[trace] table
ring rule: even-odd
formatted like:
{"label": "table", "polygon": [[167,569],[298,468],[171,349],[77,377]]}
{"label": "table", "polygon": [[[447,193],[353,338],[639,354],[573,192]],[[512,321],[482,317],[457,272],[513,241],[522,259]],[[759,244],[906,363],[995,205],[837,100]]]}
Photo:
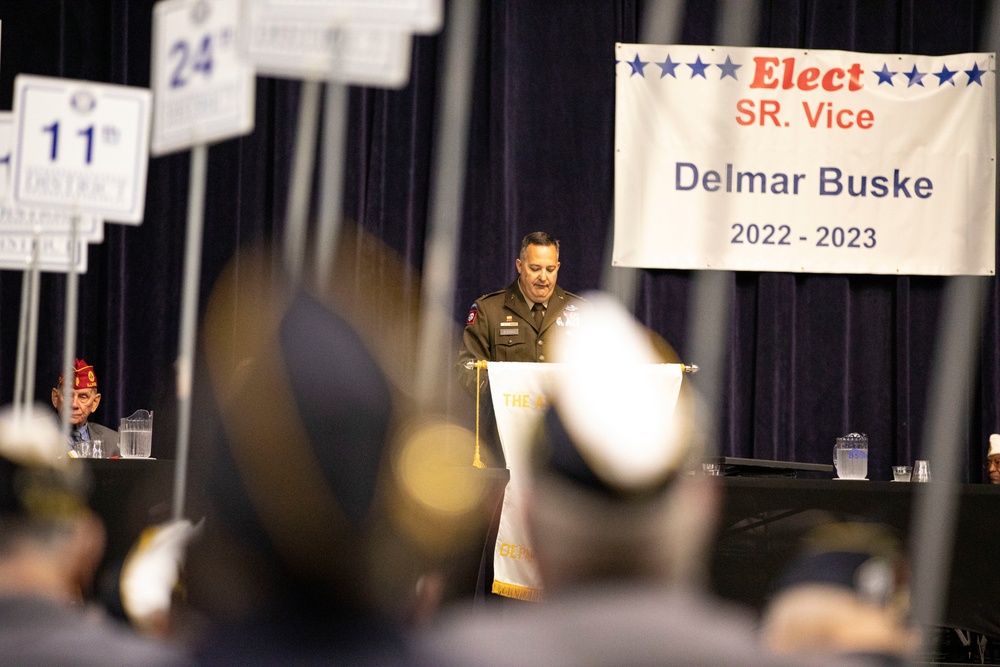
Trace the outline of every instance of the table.
{"label": "table", "polygon": [[89,501],[92,508],[104,522],[107,533],[107,543],[101,571],[119,566],[145,527],[167,521],[171,518],[174,466],[174,460],[150,459],[74,459],[72,463],[87,467],[92,480],[92,488]]}
{"label": "table", "polygon": [[[725,476],[720,479],[725,490],[718,537],[711,564],[712,584],[718,594],[760,609],[766,603],[774,581],[793,556],[799,540],[809,529],[832,520],[866,519],[879,521],[897,529],[905,536],[909,536],[910,514],[916,484],[887,482],[783,477],[739,477]],[[958,548],[954,549],[950,578],[945,625],[1000,636],[1000,495],[1000,486],[982,485],[962,485],[955,536]]]}
{"label": "table", "polygon": [[[172,511],[172,499],[175,464],[174,460],[138,459],[76,459],[73,463],[87,467],[94,482],[89,504],[103,521],[107,531],[106,553],[100,569],[101,577],[107,579],[104,587],[112,587],[125,557],[145,528],[170,520]],[[471,537],[445,559],[442,565],[448,573],[444,595],[447,599],[473,598],[478,590],[482,590],[484,577],[489,576],[492,582],[492,558],[504,489],[510,477],[507,468],[476,468],[471,465],[460,470],[484,486],[484,494],[481,509],[468,518],[470,531],[479,538]],[[189,516],[196,523],[201,516]],[[489,575],[484,574],[484,567],[489,567]]]}

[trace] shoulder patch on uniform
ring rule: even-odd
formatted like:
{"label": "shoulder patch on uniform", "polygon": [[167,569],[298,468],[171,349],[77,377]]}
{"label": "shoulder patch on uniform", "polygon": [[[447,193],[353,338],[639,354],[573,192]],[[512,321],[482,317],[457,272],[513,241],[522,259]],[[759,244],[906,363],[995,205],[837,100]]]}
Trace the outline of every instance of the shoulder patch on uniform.
{"label": "shoulder patch on uniform", "polygon": [[474,324],[477,318],[478,312],[478,303],[473,303],[467,316],[466,325],[467,326]]}

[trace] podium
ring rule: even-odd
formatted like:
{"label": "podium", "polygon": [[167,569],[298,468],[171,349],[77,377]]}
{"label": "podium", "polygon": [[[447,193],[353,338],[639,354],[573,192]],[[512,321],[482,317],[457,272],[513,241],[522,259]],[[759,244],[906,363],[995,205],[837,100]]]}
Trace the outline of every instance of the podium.
{"label": "podium", "polygon": [[[549,391],[561,380],[560,375],[578,369],[557,363],[488,362],[491,397],[500,440],[510,477],[503,500],[493,559],[495,573],[490,592],[517,599],[532,600],[540,598],[543,586],[524,518],[524,496],[530,484],[529,459],[532,441],[550,402]],[[662,406],[662,410],[673,412],[686,366],[679,364],[636,365],[646,380],[662,384],[665,396],[670,396],[669,403]],[[620,391],[620,387],[608,387],[607,392]]]}

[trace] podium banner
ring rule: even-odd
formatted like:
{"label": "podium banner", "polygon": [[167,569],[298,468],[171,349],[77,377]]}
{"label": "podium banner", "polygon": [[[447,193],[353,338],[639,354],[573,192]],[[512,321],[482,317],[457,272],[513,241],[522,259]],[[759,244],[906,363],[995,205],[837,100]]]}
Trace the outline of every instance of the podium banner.
{"label": "podium banner", "polygon": [[[525,600],[534,600],[540,597],[543,587],[528,534],[523,509],[523,498],[530,481],[528,459],[533,438],[548,405],[548,395],[558,374],[564,371],[565,365],[550,363],[489,362],[488,369],[492,398],[501,444],[510,474],[504,497],[494,555],[494,579],[491,592],[504,596]],[[675,403],[681,386],[683,367],[679,364],[660,364],[650,368],[666,382]],[[608,391],[621,391],[618,387],[609,387]],[[673,409],[673,404],[663,408]]]}
{"label": "podium banner", "polygon": [[994,53],[967,53],[939,56],[713,46],[617,44],[616,51],[615,174],[613,265],[628,267],[858,274],[993,275],[995,271],[996,85]]}

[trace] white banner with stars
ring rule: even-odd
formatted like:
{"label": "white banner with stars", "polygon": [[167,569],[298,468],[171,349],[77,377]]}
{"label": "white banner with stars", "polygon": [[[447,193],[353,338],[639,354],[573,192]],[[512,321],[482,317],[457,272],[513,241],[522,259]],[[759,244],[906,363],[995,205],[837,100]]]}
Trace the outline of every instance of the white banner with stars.
{"label": "white banner with stars", "polygon": [[616,50],[615,226],[613,264],[630,267],[840,273],[947,275],[994,275],[996,146],[995,53],[978,53],[932,56],[738,47],[618,44]]}

